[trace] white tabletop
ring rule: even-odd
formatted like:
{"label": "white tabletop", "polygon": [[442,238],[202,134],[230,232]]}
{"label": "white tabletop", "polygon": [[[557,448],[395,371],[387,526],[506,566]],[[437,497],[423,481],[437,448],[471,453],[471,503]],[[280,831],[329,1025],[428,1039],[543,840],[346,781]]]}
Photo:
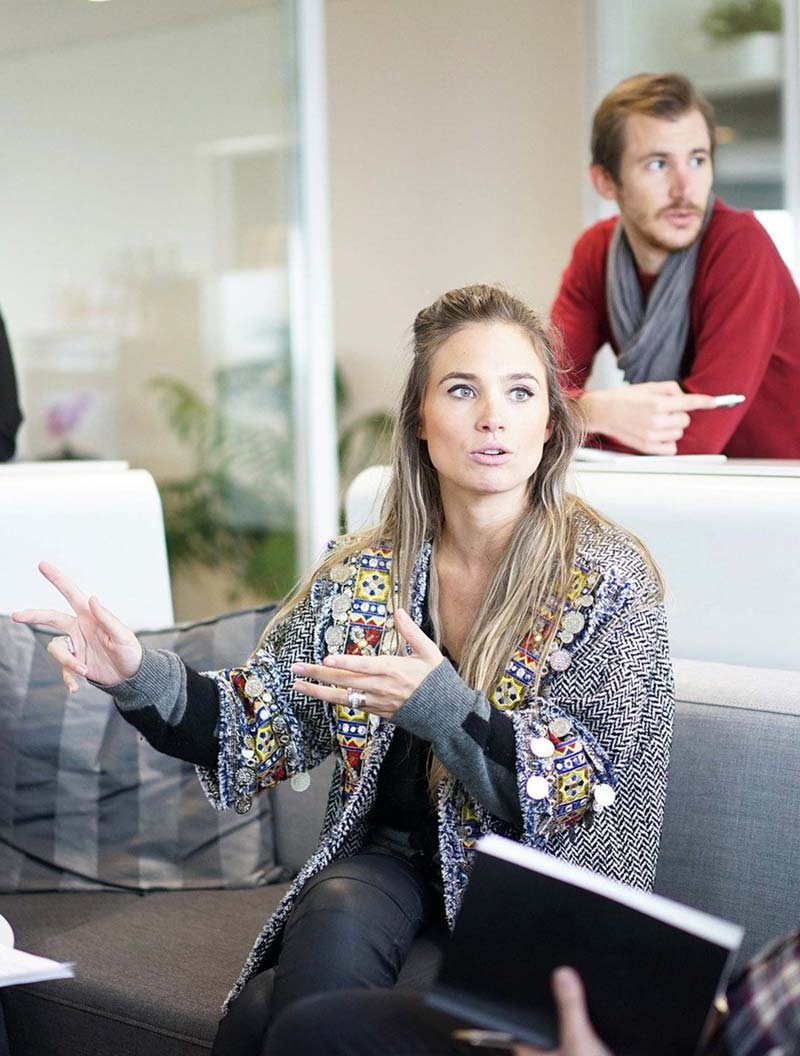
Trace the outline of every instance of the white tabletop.
{"label": "white tabletop", "polygon": [[753,477],[800,477],[800,460],[756,459],[730,459],[718,460],[713,456],[668,456],[618,455],[614,457],[610,452],[611,457],[588,461],[574,459],[572,468],[581,472],[594,473],[598,472],[697,475]]}

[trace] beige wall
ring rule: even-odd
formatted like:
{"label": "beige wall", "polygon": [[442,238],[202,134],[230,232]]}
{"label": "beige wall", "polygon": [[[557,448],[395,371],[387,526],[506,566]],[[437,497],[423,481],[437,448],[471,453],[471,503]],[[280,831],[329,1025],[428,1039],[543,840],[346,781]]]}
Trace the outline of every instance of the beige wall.
{"label": "beige wall", "polygon": [[405,340],[415,312],[445,289],[476,281],[501,281],[539,308],[548,308],[571,245],[582,224],[583,184],[585,177],[583,4],[572,0],[328,0],[327,17],[333,259],[337,355],[355,395],[355,412],[392,404],[403,370]]}

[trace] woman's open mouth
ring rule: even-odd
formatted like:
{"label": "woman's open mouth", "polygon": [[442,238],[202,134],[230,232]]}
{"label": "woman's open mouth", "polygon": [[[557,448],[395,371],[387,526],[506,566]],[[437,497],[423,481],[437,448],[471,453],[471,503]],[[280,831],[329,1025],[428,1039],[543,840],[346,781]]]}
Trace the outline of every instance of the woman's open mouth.
{"label": "woman's open mouth", "polygon": [[482,465],[501,465],[508,461],[512,455],[512,452],[501,446],[488,446],[473,450],[470,454],[472,460]]}

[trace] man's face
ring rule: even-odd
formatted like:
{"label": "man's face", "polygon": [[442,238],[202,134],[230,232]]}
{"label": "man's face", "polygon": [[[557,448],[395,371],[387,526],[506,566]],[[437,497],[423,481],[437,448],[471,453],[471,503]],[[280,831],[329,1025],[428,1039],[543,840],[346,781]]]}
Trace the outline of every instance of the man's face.
{"label": "man's face", "polygon": [[661,119],[639,114],[628,116],[626,124],[626,141],[621,160],[619,184],[608,179],[609,197],[615,198],[619,206],[626,232],[638,258],[637,245],[651,259],[688,247],[699,235],[713,180],[709,133],[704,118],[698,110],[692,110],[674,120]]}

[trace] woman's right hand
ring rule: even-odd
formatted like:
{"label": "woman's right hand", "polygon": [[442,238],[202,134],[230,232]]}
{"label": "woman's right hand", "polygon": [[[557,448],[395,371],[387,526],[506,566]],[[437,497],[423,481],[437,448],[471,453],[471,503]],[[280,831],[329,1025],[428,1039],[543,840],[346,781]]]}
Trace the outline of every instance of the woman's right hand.
{"label": "woman's right hand", "polygon": [[95,596],[87,598],[72,581],[52,565],[42,561],[38,566],[41,573],[62,595],[73,609],[73,615],[52,610],[30,609],[12,613],[11,617],[15,622],[39,625],[55,630],[59,635],[48,644],[48,652],[61,666],[63,679],[70,692],[76,692],[78,688],[77,674],[105,686],[112,686],[138,673],[142,658],[142,648],[134,633],[101,604]]}

